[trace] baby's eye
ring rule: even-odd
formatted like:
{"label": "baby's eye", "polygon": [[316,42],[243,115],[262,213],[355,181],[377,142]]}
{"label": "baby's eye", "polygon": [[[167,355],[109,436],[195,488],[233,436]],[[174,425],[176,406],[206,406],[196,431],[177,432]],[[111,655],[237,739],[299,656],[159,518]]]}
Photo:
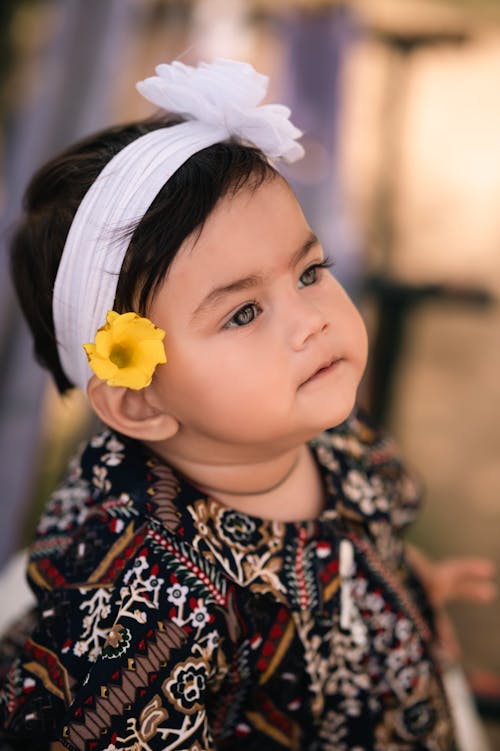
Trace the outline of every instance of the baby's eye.
{"label": "baby's eye", "polygon": [[327,259],[326,259],[321,262],[316,263],[307,268],[302,274],[299,279],[299,287],[311,286],[317,282],[321,274],[321,270],[331,267],[334,264]]}
{"label": "baby's eye", "polygon": [[300,277],[299,284],[303,286],[309,286],[313,284],[317,281],[318,275],[318,265],[313,265],[304,271]]}
{"label": "baby's eye", "polygon": [[225,326],[230,327],[239,326],[237,327],[245,326],[252,322],[257,316],[261,312],[256,303],[247,303],[236,312],[227,323]]}

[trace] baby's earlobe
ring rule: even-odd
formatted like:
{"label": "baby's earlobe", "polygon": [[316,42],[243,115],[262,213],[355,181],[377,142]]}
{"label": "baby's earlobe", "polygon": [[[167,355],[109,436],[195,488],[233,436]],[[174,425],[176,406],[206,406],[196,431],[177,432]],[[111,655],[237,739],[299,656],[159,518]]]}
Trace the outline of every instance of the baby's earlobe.
{"label": "baby's earlobe", "polygon": [[105,424],[125,435],[145,441],[164,441],[174,436],[179,431],[179,424],[176,418],[154,405],[148,397],[148,387],[137,391],[123,387],[111,386],[94,376],[88,382],[87,391],[89,400],[95,412]]}

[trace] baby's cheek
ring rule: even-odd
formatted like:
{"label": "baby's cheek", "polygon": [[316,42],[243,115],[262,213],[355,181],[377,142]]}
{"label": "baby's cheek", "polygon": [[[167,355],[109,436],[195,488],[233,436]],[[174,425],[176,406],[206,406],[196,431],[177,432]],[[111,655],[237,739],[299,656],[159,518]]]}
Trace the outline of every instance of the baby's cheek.
{"label": "baby's cheek", "polygon": [[363,369],[366,363],[368,351],[368,338],[367,329],[364,320],[359,311],[348,298],[349,306],[345,311],[344,325],[353,356]]}

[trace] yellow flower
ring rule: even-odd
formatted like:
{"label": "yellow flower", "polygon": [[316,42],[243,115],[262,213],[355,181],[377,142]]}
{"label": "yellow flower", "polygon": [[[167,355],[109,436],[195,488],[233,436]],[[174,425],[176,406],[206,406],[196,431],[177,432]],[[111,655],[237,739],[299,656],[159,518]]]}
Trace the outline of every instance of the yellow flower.
{"label": "yellow flower", "polygon": [[166,358],[163,340],[165,333],[162,329],[158,328],[148,319],[131,312],[120,314],[114,311],[108,311],[106,320],[106,324],[98,330],[94,344],[83,344],[90,366],[97,376],[112,386],[121,386],[138,390],[150,385],[156,365],[166,363]]}

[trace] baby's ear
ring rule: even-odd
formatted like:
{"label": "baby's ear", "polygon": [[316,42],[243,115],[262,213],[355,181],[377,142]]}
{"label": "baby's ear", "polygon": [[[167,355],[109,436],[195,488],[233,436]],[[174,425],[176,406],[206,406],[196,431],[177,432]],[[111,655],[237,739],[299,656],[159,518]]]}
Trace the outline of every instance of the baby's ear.
{"label": "baby's ear", "polygon": [[179,429],[179,423],[175,418],[154,404],[148,387],[140,390],[135,390],[124,387],[111,386],[94,375],[90,380],[87,387],[88,396],[93,409],[103,422],[113,429],[133,438],[150,441],[162,441],[173,437]]}

